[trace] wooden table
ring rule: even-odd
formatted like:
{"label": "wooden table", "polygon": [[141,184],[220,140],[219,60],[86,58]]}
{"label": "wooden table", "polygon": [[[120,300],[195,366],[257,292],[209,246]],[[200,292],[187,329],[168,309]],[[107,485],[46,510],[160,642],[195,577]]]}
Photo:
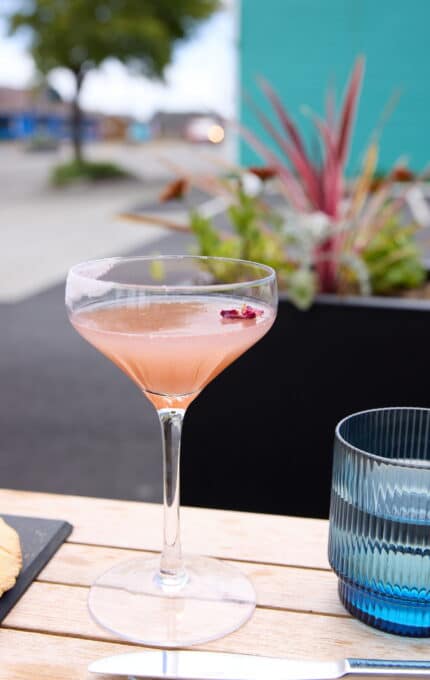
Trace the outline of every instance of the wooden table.
{"label": "wooden table", "polygon": [[[330,659],[348,656],[391,657],[416,659],[429,657],[430,641],[397,637],[379,632],[351,618],[338,601],[335,576],[330,571],[326,555],[328,525],[327,521],[189,508],[184,508],[182,514],[183,542],[185,551],[211,555],[235,562],[252,580],[257,591],[258,607],[252,619],[238,631],[220,640],[204,645],[204,649],[312,659]],[[160,548],[162,512],[159,505],[6,490],[0,490],[0,512],[30,516],[65,519],[74,525],[73,533],[4,621],[0,635],[0,680],[68,680],[96,678],[86,672],[88,662],[103,656],[136,650],[138,646],[121,642],[92,622],[86,608],[88,588],[95,577],[115,563],[140,551],[153,552]]]}

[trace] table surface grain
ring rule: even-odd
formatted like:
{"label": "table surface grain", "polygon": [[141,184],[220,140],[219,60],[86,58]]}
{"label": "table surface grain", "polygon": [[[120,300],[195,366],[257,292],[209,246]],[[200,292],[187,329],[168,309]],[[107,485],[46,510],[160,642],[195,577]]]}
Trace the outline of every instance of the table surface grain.
{"label": "table surface grain", "polygon": [[[258,605],[254,615],[242,628],[224,638],[198,647],[207,650],[326,660],[355,656],[415,659],[429,657],[429,641],[397,637],[374,630],[350,617],[339,603],[335,577],[329,568],[326,555],[328,522],[317,520],[193,508],[183,508],[181,515],[184,552],[210,555],[236,563],[252,580],[256,589]],[[0,634],[0,680],[89,680],[96,677],[86,673],[88,663],[102,656],[137,650],[139,646],[122,642],[95,624],[88,615],[86,603],[89,586],[96,576],[117,562],[140,552],[149,554],[159,550],[162,526],[162,509],[160,505],[9,490],[0,490],[0,513],[63,519],[75,526],[72,534],[5,619]]]}

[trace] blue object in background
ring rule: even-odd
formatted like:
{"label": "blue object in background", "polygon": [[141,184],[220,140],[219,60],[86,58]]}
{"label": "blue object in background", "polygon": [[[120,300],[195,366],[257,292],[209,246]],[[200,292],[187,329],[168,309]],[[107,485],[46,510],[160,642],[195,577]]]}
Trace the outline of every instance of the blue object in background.
{"label": "blue object in background", "polygon": [[[71,138],[71,131],[69,117],[62,114],[51,113],[47,114],[43,114],[33,111],[25,111],[12,113],[0,112],[0,141],[10,141],[29,140],[35,136],[42,135],[59,141]],[[93,141],[100,138],[100,120],[85,115],[82,125],[83,138],[87,141]]]}
{"label": "blue object in background", "polygon": [[127,133],[129,140],[133,142],[145,142],[151,140],[151,129],[149,124],[142,122],[138,121],[134,121],[129,125]]}
{"label": "blue object in background", "polygon": [[391,633],[420,637],[430,637],[430,410],[411,408],[388,408],[362,412],[345,418],[336,428],[330,515],[329,560],[338,577],[340,599],[352,614],[366,623]]}
{"label": "blue object in background", "polygon": [[[430,61],[428,52],[430,17],[430,3],[423,0],[326,0],[244,0],[241,4],[241,44],[240,48],[241,88],[250,92],[259,104],[269,109],[255,83],[256,75],[263,75],[273,84],[295,119],[308,130],[308,139],[311,139],[311,124],[299,113],[304,104],[319,112],[323,111],[326,88],[330,83],[335,84],[338,94],[342,93],[347,77],[358,54],[366,55],[367,65],[354,142],[348,171],[353,174],[359,166],[361,154],[377,124],[385,105],[395,90],[401,90],[402,94],[396,108],[383,130],[379,169],[389,169],[399,157],[408,156],[411,169],[421,170],[430,159],[430,148],[427,141],[430,116]],[[267,139],[248,105],[241,100],[241,121],[262,137]],[[241,143],[241,159],[244,164],[263,163],[245,143]]]}
{"label": "blue object in background", "polygon": [[0,140],[9,140],[26,139],[32,135],[34,128],[34,118],[31,113],[23,112],[10,114],[6,112],[0,112]]}

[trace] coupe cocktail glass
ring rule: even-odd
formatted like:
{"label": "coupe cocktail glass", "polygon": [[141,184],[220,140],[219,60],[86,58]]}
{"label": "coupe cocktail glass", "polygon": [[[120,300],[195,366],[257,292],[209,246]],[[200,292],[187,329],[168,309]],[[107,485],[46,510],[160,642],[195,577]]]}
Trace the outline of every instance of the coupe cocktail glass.
{"label": "coupe cocktail glass", "polygon": [[[163,444],[164,500],[164,542],[161,557],[149,559],[138,558],[119,564],[98,578],[90,591],[89,610],[98,623],[121,637],[144,644],[173,647],[199,643],[220,637],[236,629],[250,617],[255,607],[255,593],[249,580],[237,569],[229,564],[211,558],[182,555],[179,528],[179,465],[181,430],[186,409],[206,385],[225,368],[266,334],[275,320],[277,304],[276,275],[269,267],[247,261],[187,256],[114,258],[92,261],[75,266],[69,272],[66,290],[66,303],[71,323],[86,340],[109,358],[134,381],[156,408],[160,420]],[[247,452],[232,451],[232,455],[243,455]]]}

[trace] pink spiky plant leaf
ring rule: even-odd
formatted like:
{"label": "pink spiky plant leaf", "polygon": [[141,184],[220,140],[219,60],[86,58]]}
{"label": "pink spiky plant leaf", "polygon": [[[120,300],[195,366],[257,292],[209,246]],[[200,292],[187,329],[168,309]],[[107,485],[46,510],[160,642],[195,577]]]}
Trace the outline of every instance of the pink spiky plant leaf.
{"label": "pink spiky plant leaf", "polygon": [[[358,57],[348,82],[338,122],[336,121],[333,90],[329,89],[326,100],[326,120],[316,119],[323,156],[320,166],[309,158],[304,141],[290,114],[273,87],[264,78],[259,78],[259,84],[272,107],[282,127],[283,136],[275,127],[266,115],[253,105],[259,119],[268,133],[288,160],[302,189],[302,193],[306,196],[312,209],[324,212],[335,220],[340,219],[344,182],[344,168],[347,160],[364,70],[364,58]],[[273,152],[248,131],[244,135],[251,144],[267,161]],[[279,173],[282,180],[286,179],[291,185],[291,171],[287,173]],[[286,165],[277,160],[278,170]],[[297,195],[297,186],[293,191]]]}
{"label": "pink spiky plant leaf", "polygon": [[248,100],[264,128],[272,138],[286,157],[290,162],[298,177],[301,177],[303,188],[311,204],[314,208],[318,208],[321,202],[320,189],[318,177],[318,169],[309,160],[306,154],[303,150],[303,145],[289,140],[288,136],[284,137],[275,127],[270,120],[248,96]]}
{"label": "pink spiky plant leaf", "polygon": [[265,160],[271,164],[276,158],[276,166],[281,182],[288,184],[288,194],[295,195],[292,203],[296,210],[305,197],[311,211],[323,212],[333,221],[333,231],[315,248],[315,260],[321,290],[328,292],[336,289],[336,275],[339,253],[343,245],[335,226],[344,217],[342,207],[345,183],[344,173],[349,151],[364,71],[364,59],[360,56],[356,61],[347,84],[338,120],[336,120],[334,91],[330,88],[326,97],[326,115],[325,119],[312,115],[317,132],[322,156],[320,163],[309,158],[304,140],[293,119],[273,87],[265,79],[259,78],[260,86],[276,115],[282,130],[282,134],[262,111],[253,105],[259,119],[266,131],[289,162],[290,167],[286,167],[270,149],[248,131],[243,130],[244,137]]}
{"label": "pink spiky plant leaf", "polygon": [[275,168],[294,207],[300,211],[308,211],[310,206],[302,185],[299,180],[284,163],[283,164],[273,151],[256,137],[252,132],[243,126],[239,126],[242,135],[248,142],[270,166]]}
{"label": "pink spiky plant leaf", "polygon": [[361,85],[364,73],[364,57],[359,57],[356,62],[351,76],[349,82],[346,93],[339,122],[337,150],[339,160],[343,167],[346,163],[352,134],[354,121],[360,93]]}
{"label": "pink spiky plant leaf", "polygon": [[272,105],[284,129],[289,136],[296,147],[302,154],[306,156],[305,146],[297,129],[292,119],[285,108],[276,92],[266,79],[260,77],[258,80],[261,88]]}

